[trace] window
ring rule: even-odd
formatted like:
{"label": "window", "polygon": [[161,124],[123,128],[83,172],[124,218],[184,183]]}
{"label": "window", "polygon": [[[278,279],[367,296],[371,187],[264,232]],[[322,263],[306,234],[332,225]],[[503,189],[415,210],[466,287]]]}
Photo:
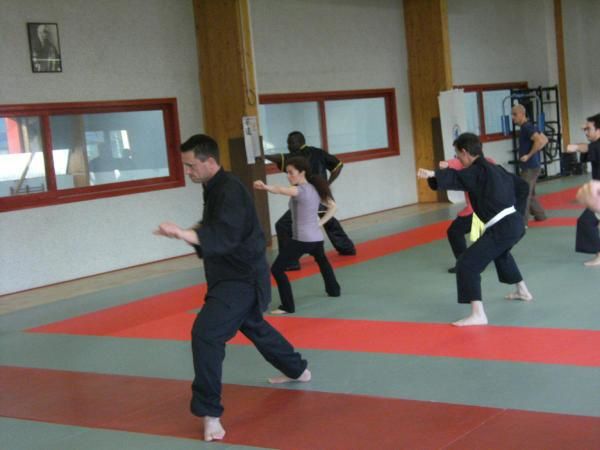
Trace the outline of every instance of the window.
{"label": "window", "polygon": [[266,104],[259,105],[260,110],[261,126],[263,137],[263,145],[265,153],[270,154],[284,153],[287,152],[287,137],[290,131],[297,130],[301,130],[305,137],[306,141],[317,147],[322,146],[321,127],[319,113],[319,106],[317,102],[294,102],[296,103]]}
{"label": "window", "polygon": [[184,186],[184,179],[178,151],[179,142],[176,99],[158,99],[106,102],[0,106],[0,211],[13,210]]}
{"label": "window", "polygon": [[376,90],[286,94],[273,94],[261,95],[259,110],[264,149],[267,154],[283,153],[287,152],[286,140],[289,132],[296,130],[303,132],[308,145],[322,148],[346,162],[377,158],[399,154],[395,98],[394,89],[380,89]]}
{"label": "window", "polygon": [[[464,89],[465,93],[465,105],[467,120],[467,131],[478,134],[483,142],[505,139],[510,139],[512,135],[504,135],[502,127],[503,116],[506,115],[510,116],[511,101],[505,100],[511,93],[511,89],[518,89],[527,88],[527,82],[517,82],[498,84],[455,86]],[[509,125],[512,131],[512,120],[508,120]]]}

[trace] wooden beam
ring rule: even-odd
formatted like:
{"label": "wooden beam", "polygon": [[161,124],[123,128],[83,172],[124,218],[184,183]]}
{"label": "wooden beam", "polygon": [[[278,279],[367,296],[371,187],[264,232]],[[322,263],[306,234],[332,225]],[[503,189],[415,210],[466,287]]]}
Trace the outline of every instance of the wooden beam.
{"label": "wooden beam", "polygon": [[194,0],[194,8],[200,75],[200,84],[203,103],[204,131],[216,139],[221,150],[221,162],[228,170],[231,166],[229,140],[243,138],[242,116],[257,116],[257,101],[248,0]]}
{"label": "wooden beam", "polygon": [[204,132],[217,140],[220,150],[222,165],[239,177],[252,194],[267,242],[271,241],[270,223],[267,192],[255,191],[252,187],[252,182],[257,179],[266,180],[264,163],[247,164],[242,121],[243,116],[257,116],[258,100],[255,76],[251,25],[248,0],[194,0],[194,8],[198,54],[200,70],[200,86],[203,104]]}
{"label": "wooden beam", "polygon": [[[446,0],[404,0],[404,8],[411,103],[411,108],[416,167],[434,168],[441,157],[436,155],[434,149],[434,134],[440,134],[437,129],[440,115],[438,104],[438,93],[452,88],[452,77],[449,46],[447,9]],[[418,197],[420,202],[431,202],[438,201],[439,197],[437,193],[430,190],[425,182],[418,181]]]}
{"label": "wooden beam", "polygon": [[568,107],[568,100],[566,74],[566,69],[564,43],[564,37],[562,11],[562,4],[561,0],[554,0],[554,15],[558,69],[560,108],[562,128],[563,148],[570,142],[570,133]]}

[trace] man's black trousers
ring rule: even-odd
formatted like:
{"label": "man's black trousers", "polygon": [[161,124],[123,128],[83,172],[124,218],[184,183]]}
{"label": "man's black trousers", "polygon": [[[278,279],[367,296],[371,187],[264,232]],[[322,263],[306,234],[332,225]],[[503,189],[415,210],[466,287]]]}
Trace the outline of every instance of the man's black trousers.
{"label": "man's black trousers", "polygon": [[298,378],[307,367],[307,363],[285,338],[264,319],[257,300],[256,287],[250,284],[238,281],[223,281],[210,290],[206,297],[205,304],[197,316],[192,329],[192,348],[195,376],[192,386],[191,412],[198,416],[220,417],[224,411],[221,402],[222,378],[222,365],[225,355],[225,345],[239,330],[251,341],[266,360],[285,375],[291,378]]}

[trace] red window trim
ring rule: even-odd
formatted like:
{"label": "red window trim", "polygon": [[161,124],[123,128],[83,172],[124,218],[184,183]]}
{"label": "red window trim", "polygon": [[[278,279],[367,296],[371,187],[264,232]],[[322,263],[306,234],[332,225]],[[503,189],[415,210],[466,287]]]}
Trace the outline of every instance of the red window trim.
{"label": "red window trim", "polygon": [[480,138],[481,142],[491,142],[509,139],[511,139],[511,136],[506,136],[501,133],[497,133],[487,134],[485,127],[485,120],[483,104],[483,97],[482,93],[485,91],[501,90],[508,89],[524,89],[528,88],[528,83],[524,81],[518,82],[508,82],[502,83],[480,84],[458,85],[454,88],[462,89],[466,92],[477,92],[478,109],[480,121]]}
{"label": "red window trim", "polygon": [[[304,102],[316,102],[318,107],[320,122],[322,141],[321,145],[324,150],[328,152],[327,129],[327,118],[325,114],[325,101],[358,99],[383,97],[386,110],[388,141],[388,148],[363,150],[346,153],[334,154],[344,163],[354,162],[400,155],[397,117],[395,88],[385,88],[383,89],[376,89],[345,91],[334,91],[289,93],[263,94],[259,96],[259,104],[270,104]],[[266,166],[267,175],[280,172],[272,163]]]}
{"label": "red window trim", "polygon": [[[180,162],[179,149],[180,141],[177,102],[176,98],[163,98],[159,99],[148,99],[105,101],[6,105],[0,105],[0,117],[13,116],[40,116],[43,140],[43,148],[46,172],[46,192],[26,194],[9,197],[0,197],[0,212],[40,207],[110,197],[181,187],[185,185],[183,169]],[[170,176],[92,186],[58,190],[54,173],[50,124],[50,116],[55,115],[144,111],[161,110],[163,115],[169,172]]]}

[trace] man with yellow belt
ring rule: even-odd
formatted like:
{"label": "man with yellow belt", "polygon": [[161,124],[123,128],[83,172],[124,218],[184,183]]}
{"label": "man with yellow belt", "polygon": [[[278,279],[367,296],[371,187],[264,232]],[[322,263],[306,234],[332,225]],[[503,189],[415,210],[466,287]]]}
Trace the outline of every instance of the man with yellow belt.
{"label": "man with yellow belt", "polygon": [[471,315],[452,324],[456,326],[487,325],[488,320],[483,307],[481,291],[481,274],[490,262],[494,262],[500,283],[516,284],[516,292],[509,294],[506,298],[527,301],[532,300],[532,296],[527,287],[513,257],[509,251],[521,239],[525,232],[524,215],[529,188],[527,183],[499,166],[491,163],[484,157],[480,140],[475,134],[463,133],[454,142],[455,151],[464,168],[459,171],[451,169],[428,170],[419,168],[417,176],[427,180],[432,189],[455,190],[464,191],[469,194],[474,212],[485,224],[485,230],[482,236],[459,257],[456,266],[456,272],[459,303],[471,304]]}

